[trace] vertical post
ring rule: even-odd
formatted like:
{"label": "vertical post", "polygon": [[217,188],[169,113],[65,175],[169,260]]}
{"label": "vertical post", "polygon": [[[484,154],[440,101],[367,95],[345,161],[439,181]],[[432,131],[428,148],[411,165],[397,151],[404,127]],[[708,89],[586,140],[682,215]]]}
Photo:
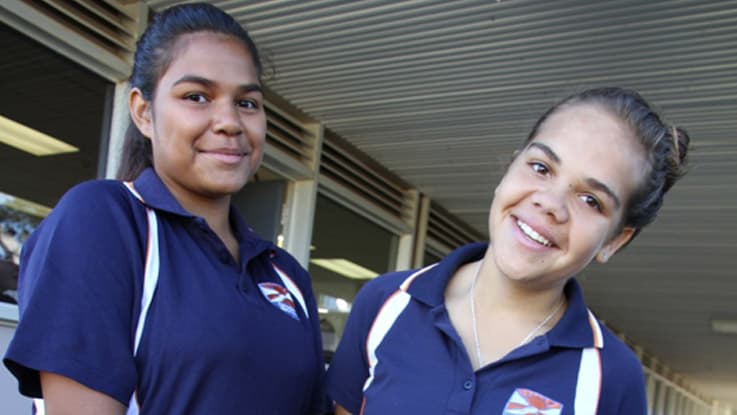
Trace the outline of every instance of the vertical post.
{"label": "vertical post", "polygon": [[[129,89],[127,79],[119,80],[115,83],[114,93],[112,105],[112,109],[109,122],[109,131],[107,139],[104,176],[106,178],[114,178],[117,171],[126,129],[129,123],[128,94]],[[136,17],[133,26],[132,31],[135,35],[136,40],[144,31],[148,23],[148,15],[149,9],[145,2],[140,1],[129,4],[128,8]],[[132,69],[133,57],[129,56],[126,60],[129,64],[129,71]]]}
{"label": "vertical post", "polygon": [[115,84],[107,148],[106,164],[104,178],[114,178],[118,168],[125,134],[129,121],[128,98],[128,81],[120,81]]}
{"label": "vertical post", "polygon": [[417,219],[415,233],[416,237],[413,261],[413,267],[421,267],[423,264],[429,218],[430,210],[430,198],[424,195],[420,194]]}
{"label": "vertical post", "polygon": [[656,386],[657,388],[656,378],[651,372],[646,379],[646,388],[648,411],[648,415],[653,415],[655,410]]}
{"label": "vertical post", "polygon": [[322,145],[324,137],[324,129],[322,124],[318,122],[305,123],[305,128],[309,129],[315,138],[309,165],[311,172],[311,177],[290,181],[287,187],[286,201],[282,213],[282,239],[279,244],[294,256],[306,270],[309,263],[317,193],[319,169],[322,151]]}
{"label": "vertical post", "polygon": [[417,241],[417,220],[419,212],[419,192],[413,189],[407,191],[406,199],[409,199],[408,208],[409,213],[406,221],[411,225],[411,229],[410,233],[399,235],[399,240],[395,265],[395,270],[404,270],[414,267],[414,252]]}
{"label": "vertical post", "polygon": [[292,254],[305,269],[308,268],[309,261],[317,191],[317,180],[301,180],[288,183],[287,198],[283,212],[283,248]]}

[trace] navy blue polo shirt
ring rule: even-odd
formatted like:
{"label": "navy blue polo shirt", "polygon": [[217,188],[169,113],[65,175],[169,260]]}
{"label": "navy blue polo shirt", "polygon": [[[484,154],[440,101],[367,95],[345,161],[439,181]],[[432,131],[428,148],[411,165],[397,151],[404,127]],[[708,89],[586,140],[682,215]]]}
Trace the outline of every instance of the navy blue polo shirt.
{"label": "navy blue polo shirt", "polygon": [[[444,292],[451,276],[462,265],[482,258],[488,244],[472,244],[456,250],[435,266],[422,272],[408,271],[386,274],[366,284],[357,295],[342,338],[328,371],[328,394],[339,404],[354,414],[444,414],[536,414],[557,415],[576,414],[614,414],[643,415],[647,414],[643,371],[637,358],[625,344],[595,320],[584,304],[579,284],[572,278],[564,287],[569,306],[561,319],[551,330],[516,349],[503,358],[474,371],[461,339],[452,325],[444,304]],[[580,401],[592,401],[588,410]]]}
{"label": "navy blue polo shirt", "polygon": [[[157,214],[160,264],[159,278],[136,357],[132,351],[135,328],[141,308],[142,280],[148,233],[145,207],[121,182],[109,180],[88,181],[71,189],[27,241],[22,252],[19,286],[20,322],[3,362],[18,379],[21,393],[37,398],[41,395],[38,371],[54,372],[73,379],[127,405],[135,389],[143,414],[185,413],[190,414],[317,414],[324,410],[323,363],[318,314],[308,274],[289,254],[254,234],[231,206],[230,220],[240,246],[240,263],[236,262],[221,241],[202,218],[191,215],[180,206],[153,170],[148,168],[134,183],[135,189]],[[303,295],[305,307],[286,308],[269,300],[260,285],[278,293],[282,282],[275,267],[294,282]]]}

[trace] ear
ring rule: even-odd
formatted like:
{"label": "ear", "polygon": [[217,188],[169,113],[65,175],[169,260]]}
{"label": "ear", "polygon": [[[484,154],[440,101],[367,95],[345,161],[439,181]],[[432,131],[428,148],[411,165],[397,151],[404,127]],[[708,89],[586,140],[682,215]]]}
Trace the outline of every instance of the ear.
{"label": "ear", "polygon": [[129,94],[129,110],[131,119],[138,129],[146,138],[151,139],[153,135],[153,128],[151,112],[151,103],[145,99],[141,91],[137,88],[132,88]]}
{"label": "ear", "polygon": [[597,262],[604,264],[617,252],[630,241],[634,234],[636,229],[632,227],[625,227],[619,234],[615,236],[605,245],[600,249],[596,256]]}

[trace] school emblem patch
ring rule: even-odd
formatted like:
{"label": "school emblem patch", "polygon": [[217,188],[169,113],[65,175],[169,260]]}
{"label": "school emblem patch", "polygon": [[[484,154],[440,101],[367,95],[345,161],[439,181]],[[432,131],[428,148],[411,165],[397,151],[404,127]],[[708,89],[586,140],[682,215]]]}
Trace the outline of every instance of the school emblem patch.
{"label": "school emblem patch", "polygon": [[503,415],[560,415],[563,409],[563,405],[541,394],[531,390],[522,388],[517,388],[510,397],[504,408]]}
{"label": "school emblem patch", "polygon": [[276,283],[268,282],[264,282],[258,284],[262,294],[269,302],[294,319],[299,320],[295,305],[291,295],[285,287]]}

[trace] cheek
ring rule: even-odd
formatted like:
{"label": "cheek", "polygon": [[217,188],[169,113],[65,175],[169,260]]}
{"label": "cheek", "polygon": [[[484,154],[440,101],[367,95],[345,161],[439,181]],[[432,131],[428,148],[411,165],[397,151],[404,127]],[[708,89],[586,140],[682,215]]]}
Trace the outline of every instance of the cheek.
{"label": "cheek", "polygon": [[249,140],[254,148],[261,149],[265,142],[267,129],[267,125],[266,121],[265,116],[259,120],[255,120],[248,124],[248,130],[247,135]]}

